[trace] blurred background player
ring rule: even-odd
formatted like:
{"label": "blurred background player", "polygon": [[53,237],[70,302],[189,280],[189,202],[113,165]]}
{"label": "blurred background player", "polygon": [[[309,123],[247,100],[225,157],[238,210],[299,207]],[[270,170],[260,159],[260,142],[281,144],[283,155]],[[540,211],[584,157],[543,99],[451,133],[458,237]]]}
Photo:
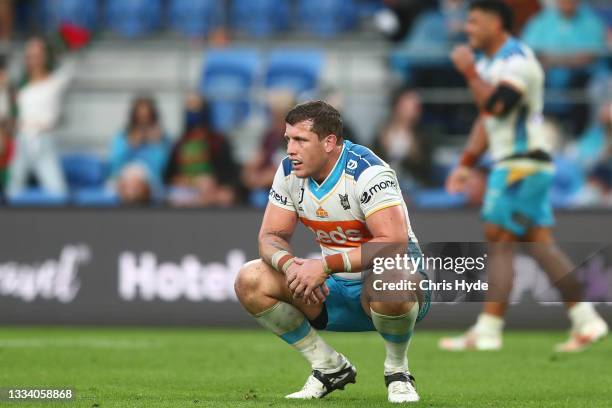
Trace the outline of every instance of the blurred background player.
{"label": "blurred background player", "polygon": [[[471,4],[466,27],[469,45],[456,46],[451,56],[456,68],[464,75],[481,114],[475,122],[459,166],[453,170],[446,183],[450,192],[463,191],[473,167],[488,147],[494,161],[493,168],[489,176],[483,211],[486,240],[491,243],[488,270],[490,288],[483,311],[475,324],[466,334],[459,337],[442,339],[439,346],[448,350],[463,350],[467,349],[488,350],[501,348],[504,319],[513,282],[512,259],[516,241],[536,243],[529,246],[532,255],[560,291],[567,308],[572,325],[570,339],[556,347],[556,351],[578,351],[607,335],[608,327],[590,303],[581,303],[580,285],[572,274],[574,267],[568,258],[555,244],[550,228],[553,223],[552,208],[549,195],[554,173],[551,155],[551,144],[542,128],[543,120],[544,73],[532,50],[509,34],[512,26],[512,12],[503,2],[492,0],[478,0]],[[477,63],[472,49],[482,52],[483,56]]]}
{"label": "blurred background player", "polygon": [[[287,157],[283,159],[276,172],[259,235],[259,250],[261,258],[245,264],[237,275],[235,287],[238,298],[247,311],[264,327],[272,331],[297,350],[310,362],[313,372],[302,389],[285,397],[292,399],[309,399],[320,398],[355,381],[356,370],[346,357],[336,351],[321,338],[315,329],[338,331],[378,331],[384,339],[387,353],[384,365],[384,376],[390,403],[419,401],[408,367],[407,351],[415,324],[427,313],[429,300],[420,298],[415,291],[404,291],[401,300],[386,301],[369,296],[360,272],[368,267],[362,264],[362,243],[401,244],[402,248],[414,248],[417,244],[394,171],[367,148],[342,139],[342,120],[338,111],[327,103],[317,101],[296,105],[286,116]],[[323,254],[323,259],[302,259],[293,256],[289,242],[294,232],[298,219],[315,233]]]}

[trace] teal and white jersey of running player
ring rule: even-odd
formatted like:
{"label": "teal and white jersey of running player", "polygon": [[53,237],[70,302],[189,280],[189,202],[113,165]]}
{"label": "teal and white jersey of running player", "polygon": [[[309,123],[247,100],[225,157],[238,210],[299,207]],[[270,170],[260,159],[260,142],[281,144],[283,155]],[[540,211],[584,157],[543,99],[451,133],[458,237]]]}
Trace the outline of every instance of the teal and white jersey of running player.
{"label": "teal and white jersey of running player", "polygon": [[476,67],[481,79],[495,86],[505,84],[512,87],[521,93],[522,98],[515,108],[505,115],[498,116],[488,115],[485,120],[485,126],[487,133],[490,153],[497,166],[505,167],[523,163],[531,160],[518,158],[511,160],[503,160],[512,157],[519,157],[531,152],[540,151],[550,154],[552,149],[552,141],[544,130],[543,112],[544,98],[544,72],[533,51],[523,43],[513,37],[509,37],[500,50],[492,58],[483,55],[478,58]]}

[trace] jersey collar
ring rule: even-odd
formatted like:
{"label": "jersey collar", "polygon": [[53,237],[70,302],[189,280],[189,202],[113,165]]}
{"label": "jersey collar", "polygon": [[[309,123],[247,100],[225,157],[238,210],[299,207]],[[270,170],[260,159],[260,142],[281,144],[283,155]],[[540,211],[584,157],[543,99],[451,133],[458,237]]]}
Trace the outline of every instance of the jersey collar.
{"label": "jersey collar", "polygon": [[331,172],[326,178],[320,185],[315,181],[311,178],[308,179],[309,189],[316,198],[320,200],[332,190],[342,176],[345,167],[347,154],[346,141],[343,145],[342,151]]}

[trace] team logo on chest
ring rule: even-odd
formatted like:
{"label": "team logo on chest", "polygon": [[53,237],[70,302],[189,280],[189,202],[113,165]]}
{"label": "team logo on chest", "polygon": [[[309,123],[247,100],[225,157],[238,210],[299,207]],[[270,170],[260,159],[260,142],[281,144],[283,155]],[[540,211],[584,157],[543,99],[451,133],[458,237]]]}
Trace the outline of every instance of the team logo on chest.
{"label": "team logo on chest", "polygon": [[316,211],[316,213],[317,217],[322,218],[328,218],[329,215],[328,212],[321,207],[319,207]]}
{"label": "team logo on chest", "polygon": [[340,203],[342,206],[344,210],[348,210],[351,208],[348,196],[348,194],[338,194],[340,199]]}

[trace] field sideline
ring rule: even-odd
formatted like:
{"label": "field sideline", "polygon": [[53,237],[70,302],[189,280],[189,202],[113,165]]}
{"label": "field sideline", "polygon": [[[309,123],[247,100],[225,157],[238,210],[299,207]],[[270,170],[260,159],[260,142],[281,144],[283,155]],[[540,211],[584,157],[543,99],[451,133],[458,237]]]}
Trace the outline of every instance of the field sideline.
{"label": "field sideline", "polygon": [[[325,338],[351,359],[358,369],[357,383],[340,392],[335,392],[322,401],[286,402],[282,395],[300,389],[309,372],[308,366],[300,356],[278,339],[264,331],[198,329],[22,328],[0,328],[0,388],[12,386],[70,386],[76,389],[77,397],[74,402],[54,403],[0,402],[3,407],[230,407],[369,407],[388,406],[382,375],[384,347],[376,333],[341,334],[335,333],[324,334]],[[566,338],[564,332],[510,332],[506,334],[504,351],[484,353],[447,353],[436,350],[437,339],[446,332],[423,332],[417,330],[409,355],[410,363],[422,401],[412,407],[609,407],[612,403],[612,342],[609,338],[586,353],[552,359],[550,351],[553,344]]]}

